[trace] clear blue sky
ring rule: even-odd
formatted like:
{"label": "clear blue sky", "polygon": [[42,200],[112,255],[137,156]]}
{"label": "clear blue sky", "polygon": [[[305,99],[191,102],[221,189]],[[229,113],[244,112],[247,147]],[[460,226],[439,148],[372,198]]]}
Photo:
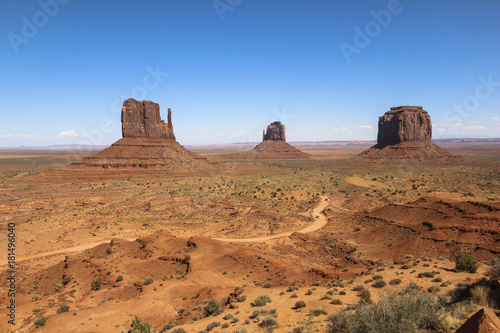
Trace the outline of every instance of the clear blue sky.
{"label": "clear blue sky", "polygon": [[394,105],[421,105],[430,113],[434,128],[434,137],[500,137],[500,1],[496,0],[412,0],[391,1],[365,0],[177,0],[153,1],[111,0],[107,1],[85,0],[1,0],[0,5],[0,90],[1,94],[0,147],[85,143],[110,144],[121,137],[120,110],[123,100],[129,97],[151,100],[160,104],[162,118],[166,118],[167,108],[172,108],[175,133],[181,145],[260,141],[262,131],[271,121],[280,120],[286,124],[288,141],[353,140],[376,139],[377,118]]}

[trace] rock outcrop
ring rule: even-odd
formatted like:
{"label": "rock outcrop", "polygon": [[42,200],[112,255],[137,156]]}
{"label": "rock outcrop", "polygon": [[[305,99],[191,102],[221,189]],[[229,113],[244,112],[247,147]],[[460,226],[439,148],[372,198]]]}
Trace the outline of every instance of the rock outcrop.
{"label": "rock outcrop", "polygon": [[400,106],[392,108],[387,112],[383,116],[379,117],[378,128],[377,144],[369,149],[362,152],[357,156],[371,160],[398,160],[421,161],[444,160],[455,160],[460,158],[431,142],[432,134],[432,128],[430,116],[421,106]]}
{"label": "rock outcrop", "polygon": [[455,333],[496,333],[500,332],[500,321],[492,309],[484,308],[478,311],[467,320]]}
{"label": "rock outcrop", "polygon": [[271,123],[263,133],[263,141],[253,149],[250,151],[242,153],[230,154],[225,154],[224,157],[234,159],[308,159],[312,156],[303,152],[287,143],[285,133],[285,126],[278,121]]}
{"label": "rock outcrop", "polygon": [[160,116],[159,104],[149,101],[137,101],[133,99],[127,99],[123,105],[121,118],[122,122],[122,132],[123,138],[114,143],[109,147],[96,154],[86,157],[73,165],[80,167],[105,168],[150,168],[167,170],[182,173],[194,171],[210,171],[222,168],[222,166],[186,149],[176,141],[171,118],[171,110],[168,108],[168,122],[163,121]]}
{"label": "rock outcrop", "polygon": [[122,130],[122,134],[123,138],[139,138],[164,139],[175,140],[171,118],[171,109],[168,109],[168,123],[161,119],[160,114],[159,105],[151,101],[138,101],[130,98],[124,101],[121,114]]}
{"label": "rock outcrop", "polygon": [[277,121],[272,123],[267,127],[267,130],[263,132],[263,141],[282,141],[286,142],[285,129],[284,125],[281,122]]}
{"label": "rock outcrop", "polygon": [[379,117],[378,128],[377,147],[382,148],[389,145],[393,145],[405,142],[431,142],[432,131],[431,120],[427,112],[420,106],[399,106],[397,107],[391,107],[390,111],[386,112],[383,116]]}

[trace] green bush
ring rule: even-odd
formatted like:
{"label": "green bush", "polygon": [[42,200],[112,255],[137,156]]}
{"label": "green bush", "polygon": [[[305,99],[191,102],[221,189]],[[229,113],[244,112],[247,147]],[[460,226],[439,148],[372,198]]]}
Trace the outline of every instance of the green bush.
{"label": "green bush", "polygon": [[270,327],[278,325],[278,323],[276,319],[273,317],[269,316],[262,319],[262,320],[259,324],[260,327]]}
{"label": "green bush", "polygon": [[461,252],[455,255],[455,262],[456,266],[455,268],[457,272],[461,272],[476,273],[478,267],[477,265],[477,261],[473,256],[469,254],[464,252]]}
{"label": "green bush", "polygon": [[309,314],[312,316],[318,316],[322,314],[326,315],[328,313],[321,307],[320,307],[310,310]]}
{"label": "green bush", "polygon": [[144,282],[144,285],[148,285],[153,283],[154,282],[153,278],[146,278]]}
{"label": "green bush", "polygon": [[376,280],[372,285],[372,287],[377,288],[382,288],[386,286],[388,284],[383,280]]}
{"label": "green bush", "polygon": [[123,280],[123,276],[121,275],[119,275],[116,280],[118,282],[122,281]]}
{"label": "green bush", "polygon": [[61,303],[59,308],[58,308],[56,312],[59,314],[62,313],[69,311],[69,307],[70,308],[66,303]]}
{"label": "green bush", "polygon": [[303,301],[298,301],[296,302],[294,307],[298,309],[299,308],[301,308],[306,307],[306,303]]}
{"label": "green bush", "polygon": [[101,284],[102,286],[103,278],[101,277],[97,277],[99,278],[94,279],[91,284],[91,290],[95,290],[96,291],[101,289]]}
{"label": "green bush", "polygon": [[272,302],[269,296],[267,295],[260,295],[250,304],[253,306],[264,306],[268,303],[270,303]]}
{"label": "green bush", "polygon": [[132,329],[131,333],[154,333],[155,331],[152,326],[152,325],[144,321],[139,317],[137,316],[136,315],[131,324]]}
{"label": "green bush", "polygon": [[209,324],[208,324],[206,328],[207,331],[210,331],[219,326],[221,326],[221,323],[219,322],[213,322]]}
{"label": "green bush", "polygon": [[389,284],[394,285],[398,285],[403,281],[400,279],[392,279],[389,283]]}
{"label": "green bush", "polygon": [[341,305],[344,303],[339,299],[332,299],[332,302],[331,300],[330,304],[337,305]]}
{"label": "green bush", "polygon": [[390,293],[382,296],[379,302],[374,305],[357,307],[354,314],[344,313],[346,312],[331,314],[328,318],[330,322],[328,332],[333,333],[347,332],[354,333],[376,333],[380,332],[389,333],[416,333],[429,328],[436,321],[440,306],[435,298],[431,295],[425,293],[421,294],[415,292],[408,294],[399,294]]}
{"label": "green bush", "polygon": [[204,310],[205,310],[205,315],[208,316],[209,316],[215,313],[219,310],[220,306],[220,302],[216,301],[215,299],[211,299],[208,303]]}
{"label": "green bush", "polygon": [[35,327],[38,328],[42,326],[46,323],[47,317],[43,316],[41,316],[37,318],[34,322]]}
{"label": "green bush", "polygon": [[362,285],[357,285],[353,287],[352,290],[355,291],[360,291],[364,290],[364,286]]}

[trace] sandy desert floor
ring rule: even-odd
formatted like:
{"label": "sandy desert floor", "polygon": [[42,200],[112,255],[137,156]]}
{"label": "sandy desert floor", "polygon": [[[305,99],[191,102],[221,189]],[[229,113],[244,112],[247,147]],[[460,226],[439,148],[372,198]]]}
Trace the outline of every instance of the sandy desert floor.
{"label": "sandy desert floor", "polygon": [[[300,147],[314,157],[310,160],[236,161],[224,159],[224,154],[233,151],[203,150],[197,151],[210,159],[222,163],[226,168],[218,173],[172,174],[156,170],[76,171],[64,164],[80,157],[67,152],[5,151],[0,152],[0,206],[2,224],[15,223],[17,263],[16,325],[14,329],[7,322],[8,287],[1,286],[0,331],[37,332],[119,332],[129,330],[135,315],[150,323],[158,332],[169,324],[188,332],[201,332],[214,322],[212,332],[234,332],[243,327],[249,332],[299,332],[326,332],[328,325],[327,315],[358,303],[362,290],[368,290],[375,301],[385,292],[400,289],[412,282],[434,294],[445,298],[456,288],[483,278],[489,261],[500,254],[500,145],[469,144],[444,147],[466,158],[459,162],[426,164],[396,162],[388,164],[369,163],[351,158],[366,147]],[[465,250],[479,260],[479,268],[476,274],[455,272],[454,254]],[[2,282],[7,278],[7,251],[0,251]],[[221,313],[207,316],[207,307],[212,299],[220,303]],[[272,301],[261,307],[251,304],[260,295],[267,295]],[[262,318],[272,317],[277,322],[269,327],[262,327]],[[2,228],[0,243],[7,249],[7,230]],[[43,315],[47,323],[36,329],[34,322]],[[305,307],[295,308],[297,301],[305,301]],[[68,311],[61,311],[61,303],[69,306]],[[387,283],[380,287],[379,279]]]}

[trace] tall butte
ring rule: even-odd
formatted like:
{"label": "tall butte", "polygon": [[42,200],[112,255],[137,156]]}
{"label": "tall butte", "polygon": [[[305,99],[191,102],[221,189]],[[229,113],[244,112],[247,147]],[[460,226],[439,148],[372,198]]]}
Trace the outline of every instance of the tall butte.
{"label": "tall butte", "polygon": [[307,159],[312,156],[292,146],[286,142],[285,130],[285,126],[278,121],[271,123],[263,133],[263,141],[253,149],[248,152],[236,154],[231,154],[231,158],[258,159]]}
{"label": "tall butte", "polygon": [[215,170],[222,166],[186,149],[176,141],[171,118],[172,111],[168,108],[168,116],[167,123],[161,119],[159,105],[151,101],[139,101],[132,99],[127,99],[123,104],[121,115],[122,129],[122,138],[114,143],[109,147],[96,154],[84,158],[73,165],[84,167],[113,168],[149,168],[162,169],[178,172],[206,170]]}
{"label": "tall butte", "polygon": [[436,160],[455,160],[460,158],[431,142],[432,132],[431,120],[429,114],[420,106],[399,106],[393,107],[378,119],[378,128],[377,144],[369,149],[362,152],[357,156],[368,159],[393,160],[429,161]]}

